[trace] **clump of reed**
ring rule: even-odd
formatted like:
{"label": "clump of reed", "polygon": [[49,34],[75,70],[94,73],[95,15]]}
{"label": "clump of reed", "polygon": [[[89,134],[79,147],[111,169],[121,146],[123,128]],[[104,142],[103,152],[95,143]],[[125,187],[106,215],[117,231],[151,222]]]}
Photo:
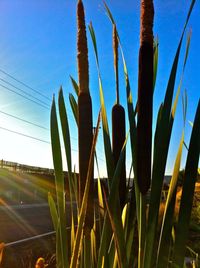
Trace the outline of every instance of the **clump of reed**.
{"label": "clump of reed", "polygon": [[[63,170],[55,100],[53,100],[51,115],[51,135],[56,187],[56,201],[49,193],[49,204],[56,235],[56,253],[57,267],[67,268],[72,267],[136,267],[140,268],[163,267],[183,267],[195,185],[200,151],[200,103],[199,101],[194,119],[191,137],[188,148],[180,206],[177,223],[175,227],[174,216],[178,177],[184,142],[184,125],[182,135],[174,162],[174,168],[165,205],[161,204],[161,197],[170,141],[186,62],[190,43],[190,37],[188,38],[182,74],[177,92],[174,93],[180,52],[186,28],[195,0],[192,0],[170,73],[164,100],[161,104],[157,117],[154,139],[152,133],[152,123],[153,97],[156,77],[158,57],[158,43],[153,38],[153,0],[141,0],[141,26],[139,60],[138,99],[134,107],[128,71],[115,21],[108,7],[104,2],[105,9],[113,27],[114,60],[116,87],[116,103],[113,107],[112,116],[112,143],[110,136],[99,64],[99,57],[95,32],[91,23],[89,27],[97,65],[101,111],[97,121],[96,132],[92,134],[92,102],[89,92],[89,72],[87,43],[83,3],[78,0],[78,84],[72,77],[71,79],[78,101],[73,94],[69,95],[70,103],[77,123],[79,139],[79,176],[72,170],[70,131],[62,89],[60,90],[58,104],[59,112],[68,168],[68,183],[71,197],[76,196],[76,205],[71,201],[71,210],[66,212]],[[93,194],[91,190],[93,186],[93,173],[95,149],[101,119],[104,142],[104,147],[108,177],[107,181],[108,192],[107,195],[99,177],[98,181],[98,206],[94,208]],[[124,109],[119,103],[118,46],[122,60],[126,89],[126,96],[129,133],[125,136],[125,122]],[[132,189],[128,183],[126,186],[125,163],[126,148],[129,137],[131,149],[134,176]],[[71,232],[66,232],[66,213],[71,213]],[[183,117],[185,123],[187,102],[186,95],[183,99]],[[77,220],[78,225],[74,226]],[[158,212],[162,209],[162,213]]]}

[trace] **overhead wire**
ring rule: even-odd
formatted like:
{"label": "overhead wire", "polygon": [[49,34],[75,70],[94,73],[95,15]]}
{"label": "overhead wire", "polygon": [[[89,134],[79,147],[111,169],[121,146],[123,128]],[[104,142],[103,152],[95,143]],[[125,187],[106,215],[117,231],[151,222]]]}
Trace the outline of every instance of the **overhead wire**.
{"label": "overhead wire", "polygon": [[[44,140],[30,135],[24,134],[24,133],[13,130],[0,126],[0,130],[1,129],[8,132],[19,135],[25,137],[41,142],[48,144],[52,144],[50,143],[52,142]],[[75,152],[78,152],[78,150],[72,148],[71,150]]]}
{"label": "overhead wire", "polygon": [[0,109],[0,113],[13,118],[29,124],[33,125],[42,129],[48,130],[49,132],[49,129],[45,127],[32,122],[21,118],[11,114],[5,112],[1,110]]}
{"label": "overhead wire", "polygon": [[1,87],[17,95],[21,96],[21,97],[30,101],[48,110],[50,109],[46,106],[45,106],[42,104],[29,98],[25,96],[20,93],[19,93],[12,89],[8,88],[8,87],[1,84],[0,85]]}
{"label": "overhead wire", "polygon": [[[20,93],[12,89],[7,87],[8,86],[2,85],[0,82],[0,87],[1,87],[15,94],[20,96],[21,97],[34,103],[48,110],[50,110],[50,106],[46,106],[41,103],[38,102],[34,100],[29,98],[30,97],[27,97]],[[74,119],[72,115],[70,114],[68,109],[67,108],[68,114],[68,119],[72,121],[72,119]]]}
{"label": "overhead wire", "polygon": [[44,98],[49,100],[50,101],[52,100],[47,96],[37,90],[25,83],[15,77],[2,69],[0,69],[0,72],[6,75],[17,82],[33,91],[34,92],[40,95]]}
{"label": "overhead wire", "polygon": [[[1,81],[7,84],[29,96],[35,99],[36,100],[33,100],[8,87],[0,83],[0,86],[9,91],[20,96],[25,99],[30,101],[46,109],[50,109],[50,105],[49,107],[48,104],[37,98],[31,94],[25,91],[9,82],[2,78],[0,78]],[[29,89],[38,94],[44,98],[49,100],[50,102],[51,100],[51,99],[45,95],[28,85],[15,77],[7,72],[0,68],[0,72],[6,75],[22,85]],[[12,117],[16,119],[35,126],[46,130],[50,130],[47,128],[32,122],[10,114],[2,111],[0,111],[2,114]],[[15,131],[2,127],[0,127],[0,129],[2,129],[16,134],[40,141],[46,143],[50,144],[50,142],[22,133]],[[74,119],[71,114],[68,113],[68,117],[70,117]],[[99,157],[98,157],[101,161],[105,162],[106,161]],[[73,137],[70,138],[76,140],[78,139],[74,137]],[[77,150],[72,149],[72,150],[77,151]]]}
{"label": "overhead wire", "polygon": [[10,86],[29,96],[34,99],[49,107],[50,109],[50,105],[47,103],[34,96],[28,92],[27,92],[24,90],[16,86],[2,78],[0,78],[1,81]]}
{"label": "overhead wire", "polygon": [[[28,100],[31,101],[36,104],[41,106],[41,107],[50,109],[50,105],[49,105],[41,100],[37,98],[31,94],[25,91],[9,82],[2,78],[0,78],[1,81],[13,87],[18,90],[19,90],[25,94],[30,96],[31,97],[35,99],[35,100],[33,100],[23,95],[8,87],[4,85],[0,84],[3,88]],[[51,102],[52,100],[48,97],[40,92],[34,89],[30,86],[13,76],[11,75],[7,72],[0,68],[0,72],[6,75],[11,78],[17,82],[18,82],[24,86],[32,90],[38,94],[44,97],[50,101]],[[72,117],[72,113],[69,109],[65,109],[68,111],[68,117],[70,117],[69,119],[70,121],[70,118],[74,119],[73,115]],[[38,103],[38,101],[41,102],[41,103]],[[41,104],[42,102],[44,104]],[[36,99],[37,101],[35,101]]]}
{"label": "overhead wire", "polygon": [[6,128],[0,126],[0,129],[10,132],[15,134],[29,138],[35,140],[48,144],[52,144],[48,141],[42,140],[42,139],[31,136],[20,132],[16,131]]}

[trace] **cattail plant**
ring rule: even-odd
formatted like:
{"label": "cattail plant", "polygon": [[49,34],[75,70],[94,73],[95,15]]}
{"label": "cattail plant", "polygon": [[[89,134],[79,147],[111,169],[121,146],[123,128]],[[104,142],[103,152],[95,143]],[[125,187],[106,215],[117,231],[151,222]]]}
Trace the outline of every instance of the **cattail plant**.
{"label": "cattail plant", "polygon": [[[113,106],[112,111],[112,146],[114,162],[115,167],[116,167],[120,154],[122,148],[125,140],[125,113],[124,108],[120,105],[119,100],[119,88],[118,67],[118,38],[117,33],[116,26],[114,23],[113,28],[113,44],[114,60],[114,64],[116,83],[116,104]],[[126,193],[126,175],[125,160],[125,156],[124,156],[122,168],[120,177],[119,186],[119,195],[121,207],[122,209],[125,203]]]}
{"label": "cattail plant", "polygon": [[140,39],[139,62],[138,92],[138,105],[137,109],[138,113],[137,122],[137,176],[139,189],[142,194],[146,194],[150,186],[151,178],[151,154],[152,132],[152,118],[153,96],[153,28],[154,8],[152,0],[141,0],[141,7],[140,30]]}
{"label": "cattail plant", "polygon": [[[89,74],[88,53],[86,32],[85,23],[85,19],[83,3],[79,0],[77,7],[77,17],[78,31],[77,50],[78,72],[79,85],[78,100],[78,137],[79,159],[79,205],[81,202],[83,197],[87,175],[88,168],[91,149],[92,147],[93,134],[92,111],[92,104],[90,95],[89,90]],[[90,231],[93,226],[93,179],[91,179],[90,191],[89,192],[88,206],[86,215],[85,226],[85,232]]]}
{"label": "cattail plant", "polygon": [[[106,11],[113,25],[114,64],[116,80],[116,103],[113,108],[112,115],[112,148],[111,144],[104,99],[103,86],[100,73],[98,52],[95,34],[93,27],[89,27],[94,49],[98,73],[102,123],[107,169],[109,180],[109,193],[103,201],[101,184],[99,179],[98,190],[99,205],[96,209],[96,215],[102,213],[105,217],[99,217],[93,226],[94,211],[93,206],[93,161],[98,131],[95,132],[93,140],[91,99],[89,92],[88,56],[83,3],[79,0],[78,5],[78,76],[79,80],[78,103],[73,98],[74,113],[78,124],[79,146],[79,171],[80,175],[79,200],[79,208],[78,215],[72,213],[71,235],[66,233],[66,215],[64,181],[61,152],[55,102],[53,101],[51,116],[51,134],[57,198],[56,203],[50,193],[49,200],[50,209],[56,234],[56,255],[57,267],[69,268],[84,267],[132,267],[136,268],[183,267],[186,244],[186,236],[189,230],[189,220],[191,212],[196,172],[198,167],[200,144],[199,134],[200,116],[200,103],[198,104],[188,151],[184,184],[177,224],[175,229],[173,218],[175,202],[172,197],[176,195],[176,184],[180,168],[181,157],[184,139],[181,138],[175,162],[171,181],[172,185],[169,189],[162,219],[161,232],[157,221],[159,214],[163,179],[166,167],[166,163],[180,88],[177,92],[174,103],[172,102],[174,93],[175,79],[177,75],[178,60],[184,34],[195,0],[192,1],[174,60],[164,100],[161,105],[157,117],[154,144],[154,152],[152,178],[151,182],[151,155],[152,121],[153,69],[153,34],[152,30],[154,11],[152,0],[141,0],[141,28],[139,62],[138,119],[137,128],[135,121],[135,108],[133,104],[128,72],[121,44],[120,47],[124,69],[127,97],[127,110],[130,128],[130,140],[134,173],[138,181],[130,192],[131,199],[124,207],[126,190],[125,159],[125,150],[127,139],[125,141],[125,122],[124,109],[119,103],[118,54],[118,37],[114,20],[110,11],[106,5]],[[61,124],[66,147],[70,139],[69,130],[65,124]],[[61,122],[68,119],[64,111],[64,101],[59,101]],[[147,211],[146,193],[151,183],[149,206]],[[120,213],[117,196],[120,191],[121,206],[125,209]],[[66,148],[66,153],[69,163],[71,159],[70,149]],[[72,185],[76,185],[76,176],[70,176]],[[70,187],[70,191],[77,196],[76,191],[77,187]],[[99,129],[100,119],[98,119],[97,130]],[[113,163],[113,157],[115,162],[115,173]],[[78,222],[77,229],[73,223]],[[172,240],[172,233],[176,234]],[[138,230],[138,239],[135,231]]]}

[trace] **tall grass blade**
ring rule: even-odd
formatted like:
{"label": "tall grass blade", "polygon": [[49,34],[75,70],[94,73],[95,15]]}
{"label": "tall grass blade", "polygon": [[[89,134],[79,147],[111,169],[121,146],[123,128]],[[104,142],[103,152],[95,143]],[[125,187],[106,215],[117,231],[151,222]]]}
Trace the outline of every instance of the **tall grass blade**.
{"label": "tall grass blade", "polygon": [[93,27],[91,23],[90,22],[89,29],[92,40],[93,45],[95,53],[95,55],[97,66],[99,82],[99,89],[101,106],[102,120],[103,128],[104,146],[106,161],[108,177],[108,182],[110,186],[110,180],[113,176],[114,170],[114,163],[112,153],[110,137],[108,124],[106,111],[104,99],[102,84],[98,59],[98,55],[96,39],[95,33]]}
{"label": "tall grass blade", "polygon": [[93,217],[95,217],[94,221],[94,225],[92,230],[91,231],[91,253],[92,263],[92,267],[94,267],[95,268],[97,263],[97,231],[96,224],[97,226],[96,221],[97,221],[96,216]]}
{"label": "tall grass blade", "polygon": [[59,219],[57,210],[55,202],[50,192],[48,194],[48,202],[50,210],[51,217],[53,222],[54,230],[56,231],[58,227],[58,219]]}
{"label": "tall grass blade", "polygon": [[[67,163],[68,171],[68,180],[66,184],[68,189],[67,188],[66,194],[68,194],[69,195],[68,200],[70,200],[70,209],[69,214],[71,215],[70,220],[71,218],[71,226],[72,228],[71,233],[73,237],[73,226],[74,222],[73,215],[73,195],[74,197],[73,190],[73,184],[72,180],[73,180],[72,174],[72,170],[71,151],[71,147],[70,134],[68,120],[65,104],[64,99],[62,87],[61,86],[59,93],[58,102],[60,119],[61,123],[62,133],[64,142],[66,159]],[[73,239],[70,234],[70,241],[74,240]]]}
{"label": "tall grass blade", "polygon": [[88,237],[84,236],[84,267],[91,267],[91,259],[92,261],[91,256],[91,239],[88,239]]}
{"label": "tall grass blade", "polygon": [[191,37],[192,33],[191,29],[188,33],[187,37],[186,50],[185,57],[184,61],[183,70],[184,71],[186,64],[189,52],[190,42],[191,44]]}
{"label": "tall grass blade", "polygon": [[114,219],[114,214],[113,216],[111,210],[111,206],[110,209],[107,201],[105,197],[105,202],[109,217],[113,232],[115,244],[117,254],[118,264],[118,265],[120,268],[125,267],[123,268],[127,267],[127,263],[125,247],[125,243],[124,238],[119,231],[118,226],[116,226]]}
{"label": "tall grass blade", "polygon": [[76,81],[75,80],[72,76],[70,76],[71,82],[74,90],[77,96],[78,96],[79,91],[79,87]]}
{"label": "tall grass blade", "polygon": [[71,94],[69,94],[69,99],[72,111],[77,125],[78,127],[78,105],[73,95]]}
{"label": "tall grass blade", "polygon": [[56,112],[55,101],[53,98],[53,101],[51,111],[51,134],[52,150],[54,167],[55,177],[56,191],[57,199],[58,215],[60,222],[60,241],[61,245],[62,261],[63,268],[67,268],[69,266],[67,257],[68,255],[67,242],[66,221],[65,199],[64,177],[63,172],[62,162],[61,149],[59,136],[58,127],[57,117]]}
{"label": "tall grass blade", "polygon": [[[196,1],[197,0],[192,0],[188,14],[186,20],[178,47],[174,60],[167,87],[167,89],[164,102],[164,107],[165,107],[164,111],[165,111],[164,113],[167,118],[169,118],[171,107],[175,82],[176,75],[178,64],[179,56],[181,48],[184,35],[189,19],[194,5]],[[185,59],[186,62],[187,58],[187,56]],[[184,64],[185,66],[185,63]]]}
{"label": "tall grass blade", "polygon": [[157,76],[158,62],[158,44],[159,46],[158,41],[158,39],[156,39],[158,38],[154,39],[154,52],[153,56],[154,54],[153,61],[153,92],[154,92],[156,81]]}
{"label": "tall grass blade", "polygon": [[168,263],[169,260],[168,260],[170,245],[171,236],[173,220],[174,209],[176,197],[176,192],[177,184],[179,173],[181,160],[182,152],[184,138],[184,134],[183,132],[181,139],[174,167],[173,175],[172,176],[168,193],[166,202],[165,207],[162,224],[160,235],[160,237],[157,254],[157,268],[166,267],[167,267]]}
{"label": "tall grass blade", "polygon": [[103,195],[102,191],[100,178],[99,177],[97,182],[98,186],[98,201],[100,213],[103,218],[105,211],[104,205],[103,196]]}
{"label": "tall grass blade", "polygon": [[63,137],[65,149],[66,155],[67,164],[68,170],[68,174],[70,186],[70,191],[72,191],[71,180],[72,174],[72,170],[71,151],[71,144],[69,127],[67,114],[64,99],[63,93],[62,86],[59,92],[59,97],[58,101],[59,107],[59,111],[61,124]]}
{"label": "tall grass blade", "polygon": [[158,219],[159,203],[161,195],[163,179],[164,177],[169,145],[173,123],[173,119],[170,117],[175,81],[177,70],[179,56],[183,38],[185,31],[192,9],[194,5],[195,1],[192,1],[185,24],[178,47],[176,53],[171,71],[166,93],[164,103],[162,109],[159,113],[159,118],[157,121],[154,143],[153,166],[152,177],[151,190],[151,194],[148,220],[147,231],[146,244],[144,268],[150,268],[153,255],[153,249],[156,233],[157,223]]}
{"label": "tall grass blade", "polygon": [[194,121],[189,147],[186,163],[183,187],[180,207],[177,227],[175,241],[172,264],[173,263],[172,267],[179,266],[177,267],[182,267],[184,262],[185,249],[185,245],[188,233],[191,213],[194,193],[196,179],[197,175],[198,166],[200,151],[200,102],[199,100]]}
{"label": "tall grass blade", "polygon": [[[126,140],[122,149],[115,171],[114,175],[112,179],[112,182],[110,190],[110,194],[108,198],[108,205],[110,210],[121,242],[121,247],[124,248],[124,255],[125,253],[125,240],[121,216],[118,190],[120,174],[123,162],[123,160],[125,152],[125,147],[127,142],[128,136],[127,136]],[[111,263],[108,264],[108,255],[107,257],[109,245],[112,237],[112,232],[109,220],[109,216],[108,213],[106,213],[102,232],[100,245],[97,268],[98,267],[102,267],[102,262],[104,257],[105,266],[110,264],[111,268],[114,260],[114,251],[112,251],[112,253],[110,257]],[[124,258],[126,259],[125,255]],[[127,259],[126,262],[127,264]]]}
{"label": "tall grass blade", "polygon": [[63,254],[62,247],[61,234],[60,236],[61,231],[60,226],[61,228],[60,224],[60,220],[58,217],[58,222],[56,232],[56,268],[60,268],[64,267],[63,264]]}

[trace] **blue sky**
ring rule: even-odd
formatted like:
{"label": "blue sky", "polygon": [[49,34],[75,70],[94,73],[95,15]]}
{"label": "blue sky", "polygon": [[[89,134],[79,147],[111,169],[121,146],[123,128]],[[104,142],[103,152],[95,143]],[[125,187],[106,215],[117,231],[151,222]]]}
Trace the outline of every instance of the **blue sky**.
{"label": "blue sky", "polygon": [[[31,0],[0,0],[0,71],[0,86],[0,102],[0,159],[14,161],[26,164],[48,167],[52,167],[52,160],[50,144],[34,140],[6,131],[5,128],[32,136],[45,141],[50,141],[50,132],[10,117],[1,112],[7,113],[49,128],[50,110],[42,107],[7,90],[4,86],[19,91],[4,82],[8,82],[51,105],[50,101],[44,98],[5,75],[4,71],[30,86],[51,99],[54,93],[57,96],[60,85],[63,86],[71,129],[73,153],[73,163],[77,166],[77,132],[68,101],[68,94],[73,91],[69,78],[70,74],[77,80],[76,43],[76,1],[72,0],[43,0],[39,1]],[[190,3],[189,0],[176,1],[172,0],[161,1],[155,0],[155,11],[154,34],[159,40],[159,53],[158,74],[154,98],[154,122],[160,104],[163,100],[172,63]],[[115,101],[115,86],[112,47],[112,28],[104,10],[103,2],[98,0],[85,0],[86,24],[92,21],[96,34],[99,53],[100,66],[109,121],[112,107]],[[137,84],[139,36],[139,1],[111,0],[107,2],[116,20],[129,71],[134,104],[137,98]],[[191,45],[183,82],[182,91],[186,88],[188,95],[188,107],[187,120],[193,121],[195,112],[199,97],[200,75],[200,55],[199,51],[200,35],[199,22],[200,4],[197,0],[187,29],[192,29]],[[91,40],[88,31],[88,38],[90,73],[90,89],[93,101],[93,115],[95,123],[99,109],[99,94],[96,68]],[[181,133],[183,122],[181,108],[181,101],[179,101],[174,127],[166,174],[171,172]],[[106,176],[101,132],[97,149],[102,175]],[[120,101],[126,108],[125,95],[125,88],[122,67],[120,61]],[[176,87],[177,88],[181,73],[186,42],[185,37],[181,55]],[[191,131],[190,125],[186,123],[186,143],[188,143]],[[130,152],[127,148],[128,169],[130,165]],[[185,151],[182,158],[185,163]]]}

